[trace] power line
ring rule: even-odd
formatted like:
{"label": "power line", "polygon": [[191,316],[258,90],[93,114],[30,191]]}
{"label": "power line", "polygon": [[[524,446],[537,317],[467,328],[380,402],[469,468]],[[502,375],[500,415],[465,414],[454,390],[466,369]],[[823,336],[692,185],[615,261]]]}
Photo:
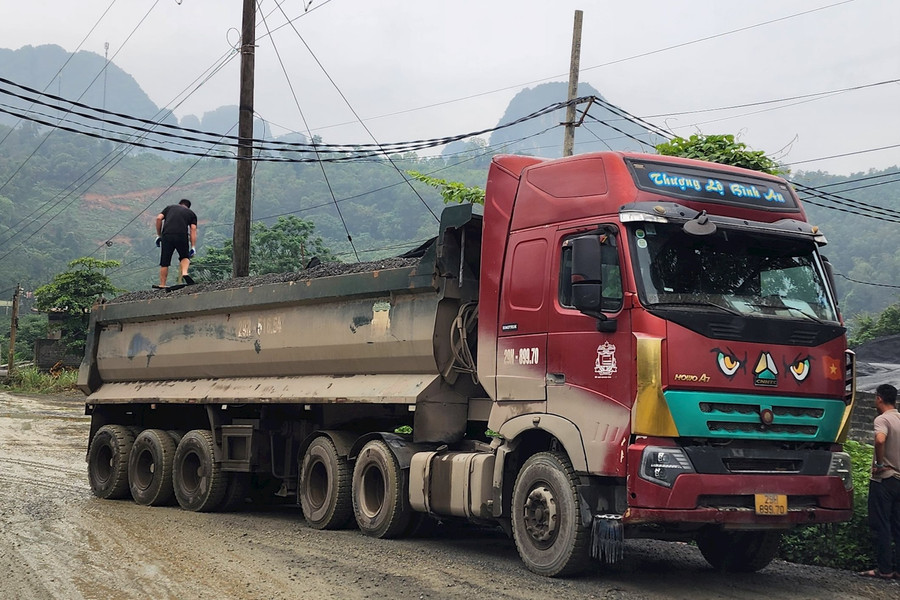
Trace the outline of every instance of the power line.
{"label": "power line", "polygon": [[887,288],[896,289],[900,289],[900,285],[887,284],[881,283],[871,282],[854,279],[840,273],[836,273],[834,274],[848,281],[859,284]]}
{"label": "power line", "polygon": [[[640,53],[613,60],[603,63],[580,69],[579,73],[622,63],[719,38],[784,21],[854,2],[856,0],[845,0],[838,2],[739,28]],[[426,105],[379,115],[368,118],[367,121],[395,116],[443,106],[515,89],[521,89],[536,84],[563,77],[568,78],[567,72],[504,87],[459,97]],[[347,125],[354,122],[349,121],[316,128],[316,131]]]}
{"label": "power line", "polygon": [[[4,183],[0,187],[1,192],[31,159],[55,131],[55,126],[42,140],[34,150]],[[122,44],[110,60],[114,59],[124,46],[128,42],[159,2],[159,0],[155,0],[153,4],[130,33]],[[93,84],[110,64],[108,60],[104,67],[87,86],[79,97],[79,99],[85,95]]]}
{"label": "power line", "polygon": [[[52,83],[60,74],[74,57],[97,27],[115,3],[118,0],[113,0],[107,7],[89,31],[79,43],[74,51],[69,55],[64,63],[50,79],[43,91],[46,92]],[[1,146],[21,121],[17,121],[0,141]],[[0,186],[1,191],[9,181]]]}
{"label": "power line", "polygon": [[865,84],[831,90],[780,98],[712,108],[680,111],[647,115],[643,118],[660,118],[683,115],[722,111],[729,110],[781,103],[790,101],[806,99],[817,99],[821,97],[829,96],[847,92],[854,91],[896,83],[900,82],[900,78]]}
{"label": "power line", "polygon": [[[301,107],[292,83],[285,67],[273,37],[269,33],[270,37],[280,65],[284,74],[301,118],[308,133],[308,139],[313,142],[316,158],[320,158],[320,153],[316,145],[305,116]],[[339,219],[344,229],[344,231],[358,261],[360,260],[347,224],[336,198],[333,188],[329,179],[323,162],[317,161]],[[278,2],[277,7],[287,19],[287,16],[281,6],[283,2]],[[265,17],[262,18],[267,31],[269,30]]]}
{"label": "power line", "polygon": [[[381,155],[388,156],[392,153],[409,152],[443,145],[456,141],[485,134],[517,125],[563,108],[568,105],[569,101],[563,101],[548,106],[525,116],[497,126],[457,135],[389,144],[361,145],[355,146],[371,148],[368,150],[347,152],[342,155],[323,158],[298,158],[267,156],[261,156],[250,160],[266,162],[342,162]],[[85,130],[61,125],[61,121],[55,124],[33,116],[25,115],[0,105],[0,112],[20,117],[26,120],[50,127],[95,138],[132,145],[138,147],[191,156],[207,156],[220,159],[239,160],[235,155],[211,154],[207,151],[201,153],[159,145],[159,143],[148,143],[127,140],[123,141],[102,130],[98,133]],[[581,97],[570,101],[577,105],[589,101],[591,97]],[[196,139],[197,143],[210,143],[209,141]],[[280,153],[286,153],[287,149],[281,148]],[[217,134],[207,133],[205,135],[213,136]],[[137,131],[144,131],[141,127]]]}

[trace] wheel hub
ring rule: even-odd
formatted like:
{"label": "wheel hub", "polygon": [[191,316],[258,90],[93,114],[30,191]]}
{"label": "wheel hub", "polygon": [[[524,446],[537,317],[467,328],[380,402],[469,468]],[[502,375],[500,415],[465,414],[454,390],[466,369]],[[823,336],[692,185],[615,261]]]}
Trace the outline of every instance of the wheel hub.
{"label": "wheel hub", "polygon": [[556,534],[558,526],[558,514],[557,503],[550,488],[542,486],[531,489],[524,506],[524,517],[526,529],[531,537],[536,541],[545,542],[549,540]]}

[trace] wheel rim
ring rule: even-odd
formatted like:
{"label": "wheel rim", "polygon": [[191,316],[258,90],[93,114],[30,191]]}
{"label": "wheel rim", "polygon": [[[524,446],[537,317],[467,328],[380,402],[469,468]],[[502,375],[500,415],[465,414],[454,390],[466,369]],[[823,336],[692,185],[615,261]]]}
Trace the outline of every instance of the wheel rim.
{"label": "wheel rim", "polygon": [[306,496],[311,505],[310,509],[315,510],[321,509],[325,504],[329,487],[329,479],[328,470],[322,461],[316,461],[310,467],[306,479]]}
{"label": "wheel rim", "polygon": [[385,483],[384,476],[380,469],[373,465],[371,465],[364,470],[361,481],[362,485],[362,492],[360,495],[360,509],[366,517],[373,518],[378,514],[384,504],[385,498]]}
{"label": "wheel rim", "polygon": [[138,488],[145,491],[152,483],[155,471],[155,463],[151,452],[145,449],[138,454],[134,476],[134,480]]}
{"label": "wheel rim", "polygon": [[182,462],[182,479],[183,487],[190,493],[195,493],[202,487],[204,474],[201,462],[199,456],[195,453],[188,453]]}
{"label": "wheel rim", "polygon": [[530,538],[535,545],[541,548],[547,548],[551,546],[557,534],[559,524],[557,502],[554,496],[552,489],[547,486],[542,485],[534,487],[530,490],[524,505],[524,518],[525,528]]}
{"label": "wheel rim", "polygon": [[104,444],[99,449],[96,462],[95,463],[96,467],[94,471],[99,482],[106,483],[110,478],[113,472],[114,453],[112,447],[108,444]]}

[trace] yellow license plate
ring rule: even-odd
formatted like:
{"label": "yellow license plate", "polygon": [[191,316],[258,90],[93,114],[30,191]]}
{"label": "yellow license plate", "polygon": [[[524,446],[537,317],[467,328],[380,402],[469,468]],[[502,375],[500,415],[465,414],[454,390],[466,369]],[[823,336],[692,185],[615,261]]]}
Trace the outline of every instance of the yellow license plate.
{"label": "yellow license plate", "polygon": [[755,511],[758,515],[781,516],[787,514],[788,510],[787,496],[780,494],[755,494]]}

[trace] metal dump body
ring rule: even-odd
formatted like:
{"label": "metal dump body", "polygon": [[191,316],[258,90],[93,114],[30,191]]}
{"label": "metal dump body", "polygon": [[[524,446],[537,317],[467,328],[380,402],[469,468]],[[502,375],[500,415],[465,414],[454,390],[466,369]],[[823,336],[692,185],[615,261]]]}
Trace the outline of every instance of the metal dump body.
{"label": "metal dump body", "polygon": [[88,403],[156,402],[299,402],[338,401],[414,403],[416,396],[441,374],[435,359],[435,330],[441,296],[434,286],[435,264],[433,250],[413,266],[251,287],[182,294],[160,292],[153,299],[100,305],[93,311],[91,335],[78,383],[89,393]]}

